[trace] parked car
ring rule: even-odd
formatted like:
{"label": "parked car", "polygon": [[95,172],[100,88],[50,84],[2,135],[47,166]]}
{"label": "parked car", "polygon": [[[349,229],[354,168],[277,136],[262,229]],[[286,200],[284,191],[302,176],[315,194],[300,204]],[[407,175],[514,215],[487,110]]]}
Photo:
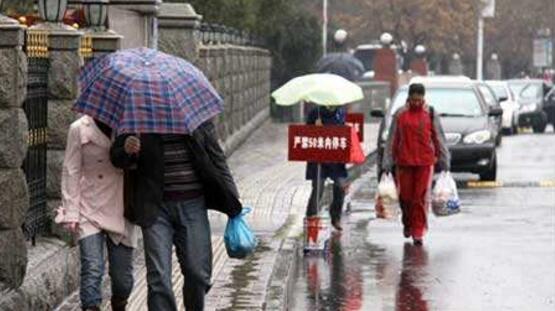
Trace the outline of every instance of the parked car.
{"label": "parked car", "polygon": [[462,75],[437,75],[435,76],[416,76],[410,79],[409,85],[410,84],[417,83],[421,83],[425,84],[429,83],[438,82],[442,83],[449,82],[470,82],[473,80],[472,79],[466,76]]}
{"label": "parked car", "polygon": [[[491,87],[482,81],[475,81],[476,84],[488,107],[491,108],[502,109],[499,101],[495,93]],[[502,141],[502,129],[503,131],[502,122],[502,115],[498,116],[494,116],[490,117],[492,119],[492,123],[494,127],[494,131],[496,136],[495,138],[496,146],[500,145]]]}
{"label": "parked car", "polygon": [[555,85],[551,87],[551,88],[544,98],[544,105],[543,109],[547,115],[548,121],[553,127],[555,131]]}
{"label": "parked car", "polygon": [[[490,117],[502,115],[502,108],[488,107],[480,93],[478,86],[473,81],[466,81],[436,82],[424,83],[426,87],[426,102],[431,105],[438,116],[445,132],[449,149],[452,156],[450,169],[454,172],[467,172],[479,174],[481,180],[492,181],[496,179],[497,163],[494,126]],[[383,171],[382,164],[385,143],[394,113],[405,104],[408,96],[408,85],[399,88],[391,104],[385,111],[379,109],[371,111],[372,116],[383,118],[380,125],[378,138],[377,163],[379,177]]]}
{"label": "parked car", "polygon": [[518,80],[509,80],[509,86],[518,97],[519,111],[518,123],[519,127],[531,127],[535,133],[539,133],[544,132],[548,121],[546,112],[544,110],[544,98],[549,89],[545,81],[537,79],[522,79]]}
{"label": "parked car", "polygon": [[485,82],[492,88],[495,93],[498,100],[503,110],[502,120],[502,124],[503,132],[510,135],[517,134],[518,130],[518,118],[519,106],[516,99],[515,95],[509,87],[509,84],[505,81],[494,80],[490,80]]}

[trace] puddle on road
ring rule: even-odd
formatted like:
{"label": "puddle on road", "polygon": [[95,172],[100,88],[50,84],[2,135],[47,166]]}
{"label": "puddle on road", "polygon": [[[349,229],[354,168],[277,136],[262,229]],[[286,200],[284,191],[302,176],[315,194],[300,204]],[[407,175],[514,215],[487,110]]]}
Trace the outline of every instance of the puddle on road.
{"label": "puddle on road", "polygon": [[299,255],[291,301],[289,310],[416,310],[423,311],[428,309],[427,303],[419,287],[423,269],[427,261],[427,256],[425,248],[413,246],[409,243],[405,244],[401,261],[391,256],[384,247],[372,244],[367,241],[368,234],[367,230],[369,219],[349,222],[350,230],[340,235],[336,234],[331,239],[329,251],[325,254]]}

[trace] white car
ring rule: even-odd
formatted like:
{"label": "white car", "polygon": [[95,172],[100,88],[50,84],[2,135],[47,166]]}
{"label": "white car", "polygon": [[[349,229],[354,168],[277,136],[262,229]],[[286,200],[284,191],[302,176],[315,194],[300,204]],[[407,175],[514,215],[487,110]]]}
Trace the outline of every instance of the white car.
{"label": "white car", "polygon": [[485,81],[494,91],[498,99],[503,110],[502,121],[502,126],[504,132],[511,135],[517,133],[518,129],[518,120],[519,106],[518,101],[516,97],[509,87],[508,83],[504,81],[492,80],[488,80],[490,81]]}

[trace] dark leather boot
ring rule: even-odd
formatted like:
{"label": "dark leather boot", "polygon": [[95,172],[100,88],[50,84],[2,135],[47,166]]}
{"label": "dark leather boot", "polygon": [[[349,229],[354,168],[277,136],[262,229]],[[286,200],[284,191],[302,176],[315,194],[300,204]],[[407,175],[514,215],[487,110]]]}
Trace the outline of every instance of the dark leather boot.
{"label": "dark leather boot", "polygon": [[126,310],[126,306],[128,303],[127,299],[123,299],[115,297],[112,297],[111,300],[111,307],[113,311],[124,311]]}

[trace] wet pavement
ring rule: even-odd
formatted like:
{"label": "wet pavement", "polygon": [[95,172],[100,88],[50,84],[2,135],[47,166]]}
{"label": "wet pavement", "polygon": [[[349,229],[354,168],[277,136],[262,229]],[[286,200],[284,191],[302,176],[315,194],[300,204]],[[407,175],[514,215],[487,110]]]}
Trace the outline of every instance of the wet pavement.
{"label": "wet pavement", "polygon": [[[357,181],[359,189],[352,197],[352,213],[344,216],[344,233],[332,237],[329,253],[318,256],[299,256],[289,310],[539,310],[555,310],[555,185],[555,136],[552,132],[542,135],[526,134],[504,138],[503,144],[498,150],[499,169],[498,184],[481,187],[465,187],[459,191],[462,204],[461,213],[446,217],[429,216],[430,229],[423,247],[413,246],[410,240],[404,239],[400,222],[374,218],[373,200],[376,181],[374,172],[369,172]],[[476,176],[456,175],[459,180],[471,180]]]}

